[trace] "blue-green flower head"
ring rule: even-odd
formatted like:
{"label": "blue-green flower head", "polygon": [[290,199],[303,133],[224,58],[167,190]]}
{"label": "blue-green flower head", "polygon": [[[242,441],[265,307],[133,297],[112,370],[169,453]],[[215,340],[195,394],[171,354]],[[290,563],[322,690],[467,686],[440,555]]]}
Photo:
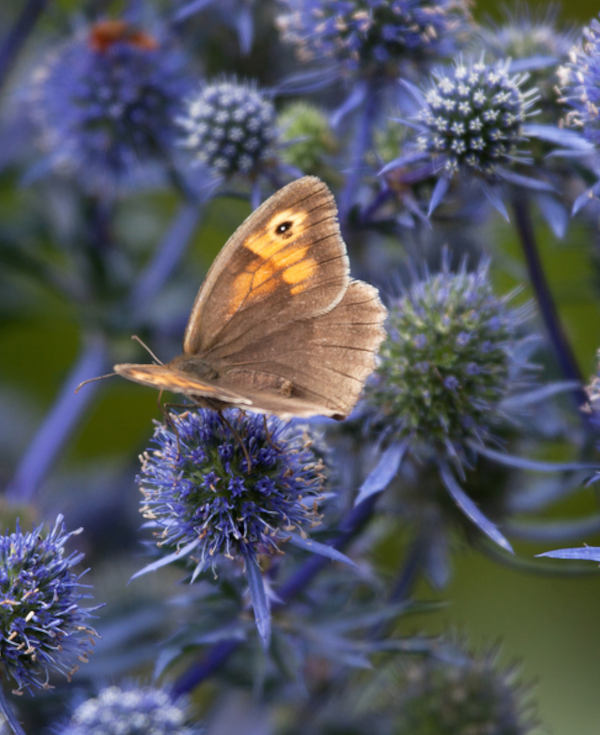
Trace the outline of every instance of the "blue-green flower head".
{"label": "blue-green flower head", "polygon": [[189,726],[189,716],[187,702],[183,700],[173,701],[166,691],[157,687],[109,686],[100,691],[98,695],[83,702],[75,709],[69,721],[56,731],[56,735],[157,735],[199,735],[202,730],[197,726]]}
{"label": "blue-green flower head", "polygon": [[88,189],[103,192],[147,180],[148,171],[173,150],[176,132],[174,120],[188,85],[183,73],[181,56],[158,38],[119,19],[98,22],[54,51],[35,72],[32,88],[32,113],[39,127],[41,146],[47,153],[54,170],[75,176]]}
{"label": "blue-green flower head", "polygon": [[534,721],[531,705],[518,681],[514,670],[503,671],[498,664],[495,652],[473,656],[453,646],[446,651],[444,657],[409,658],[399,667],[391,669],[388,673],[388,686],[395,686],[397,715],[394,719],[393,732],[397,735],[430,735],[431,723],[435,723],[435,735],[525,735],[534,731]]}
{"label": "blue-green flower head", "polygon": [[517,341],[516,332],[524,317],[523,310],[511,310],[507,304],[508,297],[502,298],[494,294],[488,275],[488,262],[484,261],[471,273],[464,264],[453,273],[445,261],[442,270],[415,282],[390,305],[386,339],[380,351],[380,363],[365,393],[367,409],[375,426],[391,439],[405,441],[417,455],[445,457],[461,461],[470,454],[468,444],[484,445],[493,433],[494,427],[503,417],[500,403],[514,384],[519,363],[513,356]]}
{"label": "blue-green flower head", "polygon": [[391,77],[397,74],[401,67],[427,60],[435,60],[453,53],[456,49],[458,39],[469,24],[468,3],[460,0],[298,0],[281,0],[284,10],[277,20],[284,39],[296,45],[300,59],[306,61],[337,61],[346,73],[353,76]]}
{"label": "blue-green flower head", "polygon": [[217,176],[228,177],[238,174],[249,176],[255,175],[273,154],[273,148],[278,135],[275,109],[272,101],[252,85],[231,80],[207,84],[188,97],[183,113],[178,119],[182,134],[181,144],[190,151],[195,160]]}
{"label": "blue-green flower head", "polygon": [[424,93],[423,103],[415,122],[418,132],[417,145],[420,151],[430,156],[438,172],[448,179],[459,173],[471,173],[493,181],[501,175],[503,167],[524,159],[519,147],[526,141],[522,125],[532,113],[531,108],[537,98],[535,89],[521,89],[527,78],[526,74],[509,75],[507,61],[488,64],[482,60],[475,62],[458,62],[452,68],[435,73],[429,89]]}
{"label": "blue-green flower head", "polygon": [[141,511],[153,528],[159,547],[174,553],[173,560],[180,554],[194,560],[194,577],[208,566],[214,567],[222,556],[235,559],[262,554],[277,553],[281,544],[293,533],[303,533],[321,520],[316,507],[324,489],[323,463],[305,429],[272,417],[265,421],[262,416],[234,410],[224,412],[225,422],[216,412],[201,409],[170,415],[170,425],[157,424],[153,438],[154,448],[141,455],[142,467],[137,481],[143,496]]}
{"label": "blue-green flower head", "polygon": [[96,633],[89,625],[92,610],[81,607],[81,601],[89,597],[88,587],[80,582],[82,575],[74,570],[83,557],[83,553],[66,553],[65,544],[80,531],[65,532],[62,516],[58,516],[53,526],[48,530],[42,525],[30,532],[23,532],[18,526],[15,532],[0,536],[0,668],[5,678],[13,681],[18,692],[47,688],[52,674],[56,672],[69,678],[91,651]]}
{"label": "blue-green flower head", "polygon": [[562,94],[562,101],[571,109],[566,117],[566,123],[572,127],[580,129],[585,138],[596,145],[600,143],[600,117],[598,113],[600,106],[600,23],[598,19],[593,19],[590,25],[583,30],[583,39],[571,49],[569,62],[558,69],[559,82]]}

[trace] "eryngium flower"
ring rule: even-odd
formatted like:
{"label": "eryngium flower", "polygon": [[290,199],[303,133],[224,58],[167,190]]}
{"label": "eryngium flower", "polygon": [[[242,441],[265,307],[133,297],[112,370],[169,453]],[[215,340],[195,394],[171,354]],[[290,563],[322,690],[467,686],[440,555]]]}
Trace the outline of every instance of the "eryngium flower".
{"label": "eryngium flower", "polygon": [[347,72],[370,75],[395,74],[401,65],[449,55],[454,51],[458,33],[464,30],[469,18],[467,1],[458,0],[347,0],[281,0],[286,10],[277,20],[284,39],[297,45],[299,57],[303,60],[331,59],[339,62]]}
{"label": "eryngium flower", "polygon": [[522,90],[521,86],[528,79],[526,74],[508,75],[508,60],[487,65],[483,60],[472,63],[458,62],[453,68],[433,74],[433,82],[424,96],[422,106],[416,117],[418,133],[417,143],[419,150],[430,155],[438,171],[448,178],[459,172],[475,173],[489,179],[495,179],[501,172],[501,166],[524,160],[519,154],[519,146],[525,139],[522,128],[524,122],[531,113],[530,108],[537,98],[537,89]]}
{"label": "eryngium flower", "polygon": [[226,423],[213,411],[201,409],[170,415],[170,426],[157,423],[153,438],[155,449],[143,453],[141,472],[137,479],[143,498],[141,512],[150,522],[160,546],[189,556],[196,564],[194,577],[222,556],[240,558],[278,551],[278,545],[294,531],[300,531],[319,522],[316,504],[322,494],[324,482],[323,464],[313,449],[311,440],[304,430],[273,417],[264,420],[262,416],[235,410],[225,411]]}
{"label": "eryngium flower", "polygon": [[182,71],[180,56],[153,37],[123,21],[99,21],[89,28],[86,34],[69,41],[53,52],[34,74],[32,94],[32,110],[41,131],[41,142],[55,168],[78,177],[89,190],[110,191],[116,185],[135,183],[140,180],[148,165],[162,159],[170,151],[175,138],[174,120],[187,87]]}
{"label": "eryngium flower", "polygon": [[527,85],[536,87],[540,94],[540,106],[548,123],[555,124],[559,116],[559,106],[556,88],[556,66],[566,61],[574,40],[573,28],[566,28],[558,19],[558,6],[552,5],[546,6],[540,14],[524,6],[510,14],[505,23],[480,26],[477,41],[478,47],[483,49],[494,59],[510,59],[512,71],[527,71],[530,75]]}
{"label": "eryngium flower", "polygon": [[282,148],[281,155],[282,160],[306,174],[324,175],[331,174],[331,166],[328,162],[339,147],[326,114],[316,106],[301,101],[295,102],[284,108],[278,118],[278,123],[282,133],[282,142],[286,145]]}
{"label": "eryngium flower", "polygon": [[386,688],[395,685],[395,708],[398,715],[394,718],[393,731],[396,735],[428,735],[431,731],[431,723],[435,723],[435,735],[525,735],[533,730],[533,720],[531,710],[518,683],[515,670],[502,671],[499,667],[494,652],[474,657],[460,650],[449,650],[445,659],[428,658],[424,659],[406,658],[404,665],[389,672],[393,678]]}
{"label": "eryngium flower", "polygon": [[489,262],[483,261],[474,272],[468,272],[464,263],[456,272],[451,272],[445,260],[441,271],[413,284],[390,307],[386,338],[380,351],[380,364],[365,391],[365,397],[375,425],[393,440],[407,441],[415,452],[461,459],[468,455],[468,442],[484,445],[491,436],[494,424],[502,418],[500,403],[514,384],[516,363],[513,358],[517,328],[524,318],[524,313],[507,308],[508,297],[498,298],[494,293],[488,277]]}
{"label": "eryngium flower", "polygon": [[83,559],[83,554],[74,552],[66,555],[64,546],[70,538],[81,531],[65,532],[62,518],[59,514],[51,530],[46,530],[43,525],[30,532],[23,533],[18,526],[14,533],[0,536],[0,670],[14,681],[18,692],[48,687],[52,672],[58,672],[68,677],[78,668],[77,662],[85,660],[92,647],[96,632],[87,624],[92,610],[80,607],[81,600],[90,597],[83,591],[88,587],[79,583],[82,575],[72,569]]}
{"label": "eryngium flower", "polygon": [[186,700],[173,701],[165,690],[153,687],[127,687],[109,686],[100,691],[97,697],[86,700],[75,709],[68,723],[56,731],[58,735],[106,735],[110,733],[116,735],[199,735],[201,728],[186,726],[189,719]]}
{"label": "eryngium flower", "polygon": [[583,136],[594,144],[600,143],[600,118],[598,111],[600,104],[600,23],[597,19],[593,19],[589,27],[584,28],[582,41],[571,49],[569,63],[559,68],[558,74],[562,95],[562,101],[571,108],[566,118],[567,123],[573,127],[581,129]]}
{"label": "eryngium flower", "polygon": [[206,85],[187,99],[183,115],[178,118],[178,123],[185,133],[181,144],[192,152],[193,156],[215,174],[227,177],[236,174],[253,174],[270,155],[277,136],[275,109],[273,103],[253,86],[232,81],[222,81]]}

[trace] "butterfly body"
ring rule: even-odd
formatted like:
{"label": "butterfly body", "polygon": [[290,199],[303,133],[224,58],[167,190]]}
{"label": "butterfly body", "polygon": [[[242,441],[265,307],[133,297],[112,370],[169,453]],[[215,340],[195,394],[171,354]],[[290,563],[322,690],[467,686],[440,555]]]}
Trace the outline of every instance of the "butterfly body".
{"label": "butterfly body", "polygon": [[386,313],[374,286],[350,278],[346,248],[340,234],[335,203],[326,185],[315,177],[305,177],[283,187],[259,207],[233,234],[213,263],[196,297],[184,336],[183,353],[164,365],[116,364],[115,372],[133,381],[190,396],[199,403],[221,408],[230,405],[258,412],[290,416],[325,415],[343,419],[353,407],[375,363],[375,354],[384,336],[383,323]]}

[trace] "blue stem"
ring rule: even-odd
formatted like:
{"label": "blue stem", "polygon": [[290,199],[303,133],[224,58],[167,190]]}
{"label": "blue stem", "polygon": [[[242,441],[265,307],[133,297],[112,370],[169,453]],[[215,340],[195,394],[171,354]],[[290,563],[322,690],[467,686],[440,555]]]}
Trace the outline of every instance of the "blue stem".
{"label": "blue stem", "polygon": [[140,275],[130,295],[129,306],[135,317],[143,314],[151,298],[159,291],[170,276],[184,254],[190,239],[197,226],[203,210],[201,205],[197,202],[185,202],[180,208],[153,258]]}
{"label": "blue stem", "polygon": [[371,143],[374,122],[377,112],[377,102],[378,94],[377,89],[369,85],[365,91],[365,95],[356,125],[354,140],[351,148],[352,154],[349,171],[343,188],[339,197],[340,221],[345,222],[357,191],[361,177],[365,154],[368,150]]}
{"label": "blue stem", "polygon": [[9,30],[0,46],[0,88],[4,85],[13,64],[17,56],[32,30],[48,2],[48,0],[29,0],[22,9],[11,29]]}
{"label": "blue stem", "polygon": [[21,460],[6,490],[6,499],[15,502],[30,502],[44,478],[90,403],[99,384],[92,384],[75,396],[74,390],[82,381],[105,371],[108,357],[106,345],[103,338],[96,336],[88,339],[87,343],[63,385],[61,391]]}
{"label": "blue stem", "polygon": [[16,718],[15,714],[6,697],[3,687],[0,685],[0,710],[4,716],[14,735],[26,735],[25,732]]}
{"label": "blue stem", "polygon": [[[550,288],[544,272],[537,245],[528,202],[524,196],[515,196],[512,203],[517,231],[520,238],[530,280],[541,315],[556,356],[560,368],[565,378],[582,384],[582,375],[572,348],[562,326]],[[578,407],[588,403],[583,387],[574,389],[573,394]]]}
{"label": "blue stem", "polygon": [[[175,683],[171,691],[174,697],[180,696],[191,691],[198,685],[225,664],[230,655],[240,646],[241,642],[237,639],[223,641],[216,644],[202,661],[191,666]],[[319,555],[314,555],[277,591],[278,601],[272,604],[273,609],[281,607],[298,595],[308,586],[313,579],[331,560]],[[338,535],[332,545],[335,549],[342,549],[359,533],[371,517],[379,495],[371,495],[352,509],[341,523]]]}

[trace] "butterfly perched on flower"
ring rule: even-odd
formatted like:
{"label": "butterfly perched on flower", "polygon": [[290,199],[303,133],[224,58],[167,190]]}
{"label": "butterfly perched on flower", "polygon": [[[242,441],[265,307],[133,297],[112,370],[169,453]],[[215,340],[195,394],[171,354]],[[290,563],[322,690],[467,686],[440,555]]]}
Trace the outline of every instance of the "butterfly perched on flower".
{"label": "butterfly perched on flower", "polygon": [[228,406],[286,417],[321,415],[342,419],[350,413],[375,365],[375,356],[385,334],[383,324],[387,313],[374,286],[350,278],[347,251],[340,232],[334,198],[325,184],[316,177],[303,177],[281,188],[252,213],[232,235],[214,261],[196,297],[184,335],[182,354],[165,364],[117,364],[114,372],[135,382],[188,396],[199,404],[218,410]]}

